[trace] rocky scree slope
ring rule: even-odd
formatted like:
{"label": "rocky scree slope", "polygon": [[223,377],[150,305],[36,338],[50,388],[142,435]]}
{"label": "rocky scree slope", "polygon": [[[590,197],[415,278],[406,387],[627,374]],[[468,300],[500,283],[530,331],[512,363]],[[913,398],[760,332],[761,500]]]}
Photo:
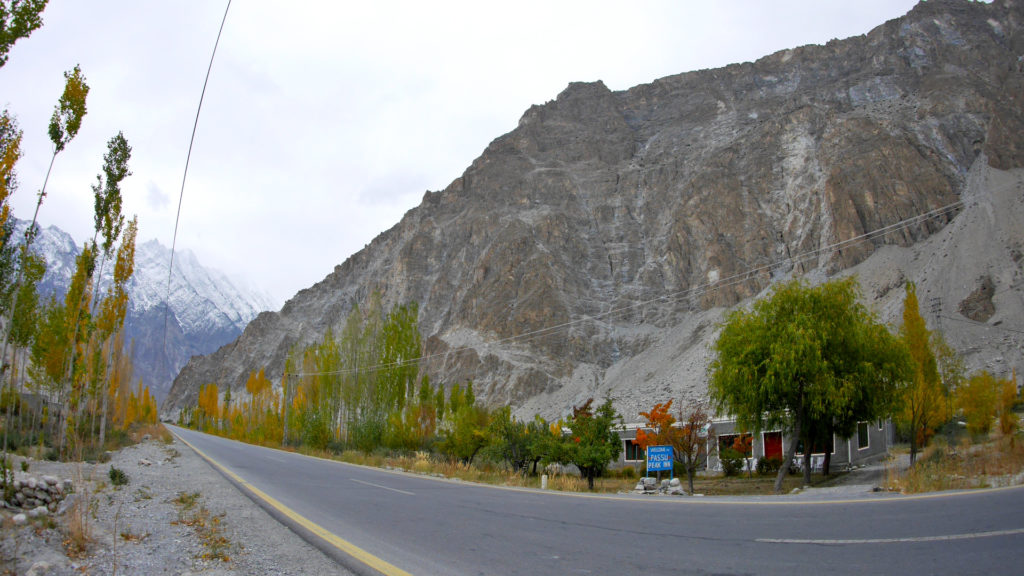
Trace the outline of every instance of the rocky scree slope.
{"label": "rocky scree slope", "polygon": [[[960,210],[971,169],[979,158],[994,169],[1007,170],[1024,165],[1024,36],[1020,1],[931,0],[861,36],[782,51],[753,62],[671,76],[616,93],[600,82],[570,84],[554,101],[528,109],[515,130],[494,140],[464,173],[441,192],[426,192],[421,204],[317,284],[296,294],[279,312],[260,314],[237,339],[209,356],[193,358],[176,378],[165,409],[195,405],[199,386],[211,382],[241,390],[250,371],[266,366],[268,375],[279,380],[289,346],[312,342],[342,323],[353,306],[379,290],[386,306],[418,300],[428,371],[437,383],[473,379],[480,398],[519,407],[520,414],[560,415],[589,396],[611,395],[630,419],[638,402],[701,395],[705,385],[706,349],[723,309],[760,294],[777,279],[808,272],[822,278],[869,260],[888,246],[910,247],[945,229]],[[828,247],[944,207],[952,209],[883,235],[834,250]],[[958,275],[957,269],[928,269],[936,277]],[[894,281],[877,298],[902,287]],[[918,279],[908,271],[892,274]]]}

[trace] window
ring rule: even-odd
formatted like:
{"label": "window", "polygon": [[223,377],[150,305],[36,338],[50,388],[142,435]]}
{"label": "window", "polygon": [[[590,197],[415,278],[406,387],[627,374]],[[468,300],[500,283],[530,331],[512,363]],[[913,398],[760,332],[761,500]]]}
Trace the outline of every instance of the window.
{"label": "window", "polygon": [[868,422],[859,422],[857,426],[858,448],[860,450],[867,449],[870,444],[869,440]]}
{"label": "window", "polygon": [[645,452],[634,440],[626,439],[625,441],[625,461],[643,461],[645,458]]}
{"label": "window", "polygon": [[718,436],[718,440],[719,452],[730,448],[736,450],[742,454],[742,456],[748,458],[752,456],[752,443],[753,437],[749,434],[733,434],[729,435],[722,435]]}

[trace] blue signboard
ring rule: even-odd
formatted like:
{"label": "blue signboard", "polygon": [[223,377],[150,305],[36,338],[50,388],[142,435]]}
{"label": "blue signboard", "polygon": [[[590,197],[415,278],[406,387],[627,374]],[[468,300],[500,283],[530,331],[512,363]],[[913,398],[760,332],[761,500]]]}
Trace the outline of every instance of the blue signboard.
{"label": "blue signboard", "polygon": [[648,472],[665,470],[672,471],[673,467],[673,446],[647,446],[647,468]]}

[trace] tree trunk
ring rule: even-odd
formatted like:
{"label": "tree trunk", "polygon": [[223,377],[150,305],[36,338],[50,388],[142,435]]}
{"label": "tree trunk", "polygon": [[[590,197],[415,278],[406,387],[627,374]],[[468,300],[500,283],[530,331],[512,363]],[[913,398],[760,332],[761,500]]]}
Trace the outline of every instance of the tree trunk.
{"label": "tree trunk", "polygon": [[803,456],[803,460],[804,464],[803,469],[803,485],[808,487],[811,483],[811,464],[812,456],[809,447],[810,443],[809,441],[805,443],[805,452]]}
{"label": "tree trunk", "polygon": [[795,424],[792,437],[783,459],[783,462],[777,474],[774,489],[775,493],[781,493],[784,480],[794,456],[799,441],[799,437],[801,430],[800,422],[798,420]]}
{"label": "tree trunk", "polygon": [[831,452],[826,451],[824,456],[823,465],[822,471],[824,476],[829,476],[830,472],[830,468]]}
{"label": "tree trunk", "polygon": [[917,441],[917,432],[916,427],[912,425],[910,433],[910,465],[913,466],[916,460],[918,450]]}
{"label": "tree trunk", "polygon": [[686,468],[688,480],[689,493],[692,497],[694,494],[694,473],[695,471],[693,466],[687,466]]}

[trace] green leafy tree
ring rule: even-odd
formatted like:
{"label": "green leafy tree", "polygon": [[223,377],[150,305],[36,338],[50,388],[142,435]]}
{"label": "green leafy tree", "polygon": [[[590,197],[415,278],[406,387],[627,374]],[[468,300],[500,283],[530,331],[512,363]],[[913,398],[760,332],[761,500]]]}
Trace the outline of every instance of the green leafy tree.
{"label": "green leafy tree", "polygon": [[558,449],[557,460],[561,462],[575,465],[580,471],[582,477],[587,480],[589,489],[594,490],[594,479],[603,475],[612,461],[617,459],[622,449],[622,444],[614,427],[621,425],[621,418],[613,407],[611,399],[607,399],[596,410],[592,409],[593,399],[588,399],[584,404],[573,409],[573,413],[566,423],[571,432],[563,438]]}
{"label": "green leafy tree", "polygon": [[[713,407],[718,413],[734,415],[741,429],[756,431],[778,427],[789,431],[791,438],[784,460],[791,463],[800,439],[809,447],[822,429],[830,427],[839,435],[850,436],[859,422],[888,416],[911,373],[910,358],[903,343],[893,335],[858,301],[855,280],[850,278],[812,287],[797,279],[778,286],[770,297],[756,302],[751,310],[738,309],[730,313],[714,346],[715,356],[710,366],[709,390]],[[787,467],[783,465],[776,479],[775,490],[780,492]],[[805,454],[805,481],[810,482],[809,449]]]}
{"label": "green leafy tree", "polygon": [[1,0],[0,5],[0,67],[4,66],[8,59],[10,50],[16,41],[29,36],[42,25],[41,14],[45,8],[48,0]]}
{"label": "green leafy tree", "polygon": [[527,445],[530,471],[531,475],[536,476],[538,472],[538,463],[549,463],[554,461],[553,457],[557,454],[558,445],[561,440],[561,425],[549,423],[539,415],[535,415],[533,420],[526,423]]}
{"label": "green leafy tree", "polygon": [[913,464],[920,449],[925,446],[948,415],[946,400],[941,383],[937,362],[932,350],[932,336],[919,312],[919,306],[914,283],[908,282],[905,287],[905,297],[901,337],[912,359],[913,375],[903,394],[902,409],[897,413],[901,426],[905,428],[910,439],[910,459]]}
{"label": "green leafy tree", "polygon": [[379,362],[381,366],[377,379],[382,408],[389,411],[400,410],[404,407],[406,400],[416,392],[415,385],[419,370],[419,359],[421,352],[421,337],[418,327],[418,305],[414,302],[407,305],[396,306],[387,316],[381,330],[379,348]]}
{"label": "green leafy tree", "polygon": [[488,451],[497,459],[504,461],[513,472],[525,474],[528,470],[531,458],[529,429],[526,424],[515,419],[511,414],[511,406],[505,405],[493,412],[487,432],[489,440]]}
{"label": "green leafy tree", "polygon": [[491,415],[487,409],[477,404],[461,404],[448,418],[441,433],[442,438],[438,444],[438,450],[450,458],[461,461],[466,464],[471,464],[476,456],[488,443],[488,429]]}

